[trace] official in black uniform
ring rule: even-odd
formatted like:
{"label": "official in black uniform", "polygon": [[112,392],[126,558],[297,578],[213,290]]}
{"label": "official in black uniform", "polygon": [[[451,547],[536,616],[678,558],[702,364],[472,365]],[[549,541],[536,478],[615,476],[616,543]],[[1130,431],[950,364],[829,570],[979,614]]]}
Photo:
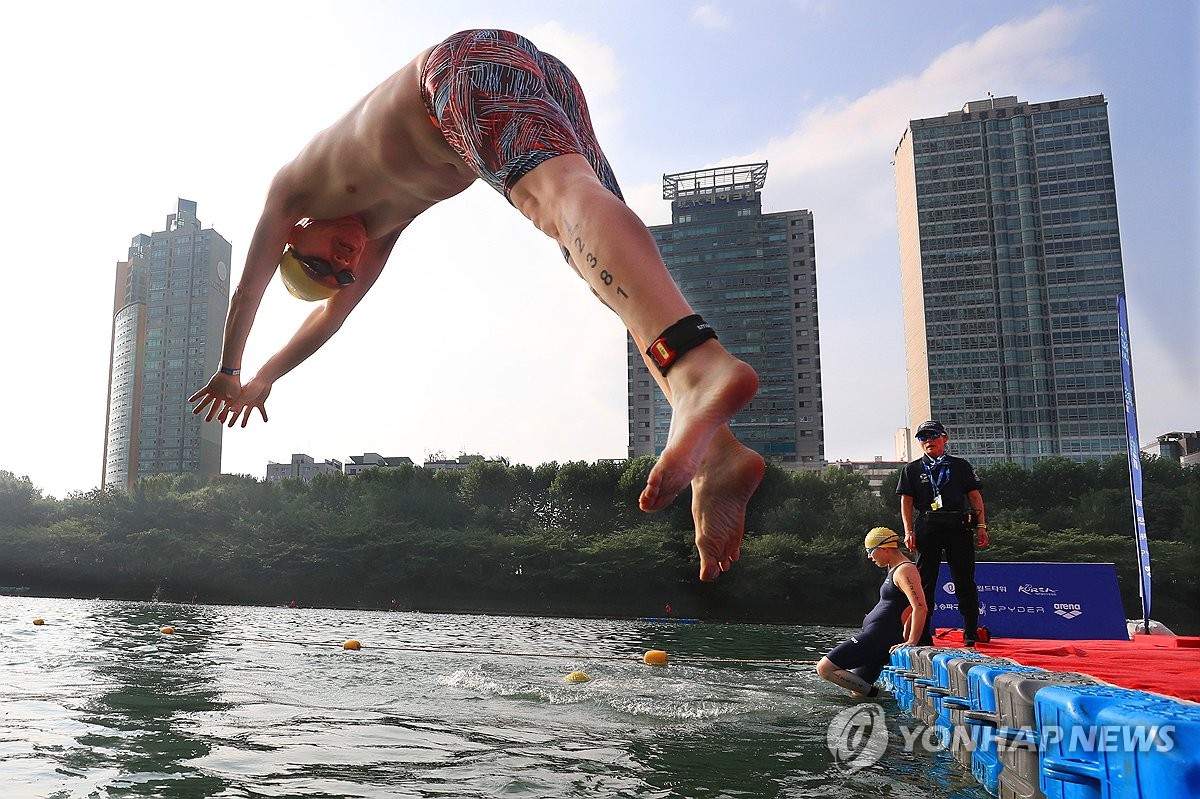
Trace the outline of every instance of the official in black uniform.
{"label": "official in black uniform", "polygon": [[901,510],[905,533],[905,547],[915,553],[929,612],[920,645],[932,645],[931,625],[939,569],[943,556],[949,566],[959,610],[964,619],[964,641],[969,646],[976,644],[978,623],[978,594],[975,579],[975,546],[986,547],[989,542],[979,475],[968,461],[945,453],[948,435],[943,423],[931,420],[921,424],[915,433],[925,454],[904,467],[895,492],[901,496]]}

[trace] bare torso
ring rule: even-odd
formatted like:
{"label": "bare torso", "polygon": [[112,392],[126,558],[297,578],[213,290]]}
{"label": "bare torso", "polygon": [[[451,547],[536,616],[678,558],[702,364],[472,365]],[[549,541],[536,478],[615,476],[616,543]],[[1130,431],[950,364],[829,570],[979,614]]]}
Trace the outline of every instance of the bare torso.
{"label": "bare torso", "polygon": [[370,240],[402,229],[425,209],[466,189],[477,177],[447,144],[430,118],[420,94],[419,76],[427,50],[373,90],[332,126],[317,134],[293,161],[284,167],[276,177],[273,193],[280,190],[289,215],[322,219],[356,215],[365,223]]}

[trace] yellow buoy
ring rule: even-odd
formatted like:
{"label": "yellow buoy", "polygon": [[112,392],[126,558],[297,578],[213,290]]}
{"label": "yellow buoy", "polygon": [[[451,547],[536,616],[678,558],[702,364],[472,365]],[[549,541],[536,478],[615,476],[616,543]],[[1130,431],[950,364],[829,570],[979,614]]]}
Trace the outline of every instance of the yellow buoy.
{"label": "yellow buoy", "polygon": [[584,683],[590,681],[590,677],[581,671],[574,671],[563,678],[564,682],[573,683]]}
{"label": "yellow buoy", "polygon": [[160,633],[166,635],[175,634],[175,629],[170,626],[165,626],[160,629]]}
{"label": "yellow buoy", "polygon": [[45,624],[44,619],[38,617],[34,619],[32,623],[36,626],[40,626]]}
{"label": "yellow buoy", "polygon": [[646,665],[652,665],[665,666],[668,662],[668,653],[662,650],[653,649],[647,651],[642,659]]}
{"label": "yellow buoy", "polygon": [[361,644],[359,640],[353,639],[348,639],[343,645],[343,650],[350,650],[357,651],[361,649]]}

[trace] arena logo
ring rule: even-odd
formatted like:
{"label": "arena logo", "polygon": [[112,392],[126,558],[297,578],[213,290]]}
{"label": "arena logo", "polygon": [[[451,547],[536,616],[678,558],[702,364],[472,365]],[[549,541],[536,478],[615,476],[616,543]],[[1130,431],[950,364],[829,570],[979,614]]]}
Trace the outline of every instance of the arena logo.
{"label": "arena logo", "polygon": [[1044,596],[1057,596],[1057,590],[1041,586],[1034,586],[1030,584],[1024,584],[1017,590],[1024,594]]}
{"label": "arena logo", "polygon": [[1067,603],[1054,603],[1054,612],[1065,619],[1070,620],[1082,615],[1083,611],[1079,604]]}

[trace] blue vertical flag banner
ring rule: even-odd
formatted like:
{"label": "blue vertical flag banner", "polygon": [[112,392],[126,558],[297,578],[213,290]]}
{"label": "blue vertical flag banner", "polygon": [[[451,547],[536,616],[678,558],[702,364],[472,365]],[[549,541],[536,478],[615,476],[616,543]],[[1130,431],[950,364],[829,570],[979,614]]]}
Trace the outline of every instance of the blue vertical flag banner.
{"label": "blue vertical flag banner", "polygon": [[1127,432],[1130,481],[1137,547],[1139,560],[1140,592],[1145,630],[1149,631],[1151,600],[1151,571],[1148,541],[1143,508],[1141,462],[1134,395],[1132,364],[1126,301],[1126,296],[1122,291],[1117,298],[1119,344],[1122,371],[1125,419]]}

